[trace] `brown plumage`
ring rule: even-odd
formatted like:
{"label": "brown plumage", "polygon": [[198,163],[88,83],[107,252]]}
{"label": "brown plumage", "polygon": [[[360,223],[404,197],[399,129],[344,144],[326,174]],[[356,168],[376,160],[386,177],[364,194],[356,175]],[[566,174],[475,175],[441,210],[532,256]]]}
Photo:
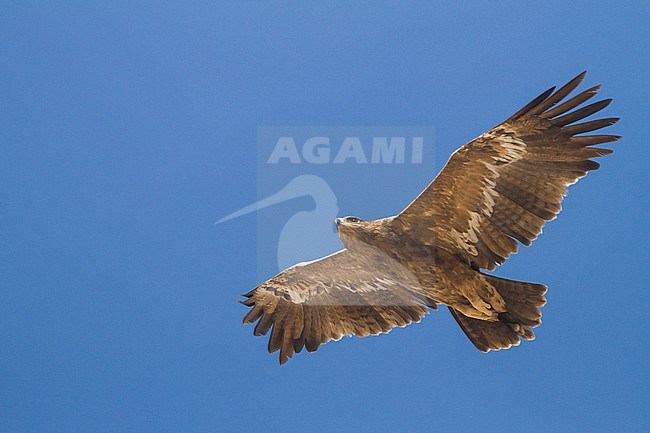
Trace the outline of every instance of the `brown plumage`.
{"label": "brown plumage", "polygon": [[595,95],[600,86],[593,87],[563,102],[585,77],[583,72],[557,91],[550,88],[502,123],[455,151],[441,172],[425,190],[397,216],[371,221],[348,217],[335,221],[345,249],[319,260],[291,267],[246,294],[244,304],[252,308],[244,318],[244,323],[256,323],[254,335],[266,335],[270,330],[268,352],[280,351],[280,364],[304,348],[313,352],[322,344],[346,335],[376,335],[418,321],[438,304],[446,305],[472,343],[481,351],[497,350],[519,344],[521,339],[534,340],[533,328],[541,323],[540,307],[545,304],[545,285],[508,280],[481,273],[481,269],[492,270],[518,250],[518,242],[528,246],[541,232],[543,225],[558,214],[568,186],[600,165],[590,159],[609,154],[613,151],[590,146],[620,139],[615,135],[575,136],[611,125],[619,119],[609,118],[576,123],[606,107],[612,101],[608,99],[573,110]]}

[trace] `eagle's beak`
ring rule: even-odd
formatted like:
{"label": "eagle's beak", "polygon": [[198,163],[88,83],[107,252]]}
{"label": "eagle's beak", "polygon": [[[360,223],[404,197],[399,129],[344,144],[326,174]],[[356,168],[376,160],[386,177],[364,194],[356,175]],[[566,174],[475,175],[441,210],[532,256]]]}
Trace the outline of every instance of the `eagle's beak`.
{"label": "eagle's beak", "polygon": [[335,221],[335,223],[337,227],[341,225],[343,221],[341,218],[336,218]]}

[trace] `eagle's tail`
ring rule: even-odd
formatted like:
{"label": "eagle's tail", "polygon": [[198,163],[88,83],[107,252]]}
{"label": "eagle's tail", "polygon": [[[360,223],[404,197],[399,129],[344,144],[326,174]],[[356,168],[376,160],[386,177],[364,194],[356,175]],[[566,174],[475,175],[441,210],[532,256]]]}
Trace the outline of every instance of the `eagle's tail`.
{"label": "eagle's tail", "polygon": [[468,317],[450,307],[450,311],[464,332],[473,344],[481,351],[498,350],[520,344],[520,338],[532,341],[535,337],[532,329],[541,323],[541,312],[538,308],[545,304],[546,300],[544,296],[547,290],[546,286],[539,284],[510,280],[484,274],[483,276],[490,284],[494,286],[504,299],[506,304],[507,312],[499,314],[499,320],[491,322]]}

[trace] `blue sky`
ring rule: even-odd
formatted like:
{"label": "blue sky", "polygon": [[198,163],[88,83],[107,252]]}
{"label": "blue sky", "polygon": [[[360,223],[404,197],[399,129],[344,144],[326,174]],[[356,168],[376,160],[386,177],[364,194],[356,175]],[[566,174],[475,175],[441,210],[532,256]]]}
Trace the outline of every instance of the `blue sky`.
{"label": "blue sky", "polygon": [[[291,2],[116,2],[106,3],[3,2],[0,29],[0,115],[0,223],[2,301],[0,305],[0,432],[296,431],[313,432],[405,431],[642,432],[650,430],[648,391],[648,194],[649,8],[648,2],[548,2],[522,5],[517,2],[343,2],[313,3]],[[256,221],[311,206],[301,199],[217,226],[214,221],[258,199],[257,128],[270,125],[421,125],[435,128],[435,156],[424,160],[431,165],[387,173],[391,190],[353,189],[359,176],[353,165],[332,179],[341,213],[373,218],[397,213],[435,175],[453,149],[495,125],[549,86],[562,83],[588,68],[587,85],[603,83],[602,96],[615,98],[607,113],[624,119],[610,131],[624,135],[600,169],[573,187],[558,219],[547,226],[540,239],[496,271],[499,276],[548,284],[550,290],[537,340],[512,350],[484,355],[473,348],[445,310],[431,313],[422,323],[383,336],[330,343],[314,354],[299,354],[282,368],[266,350],[266,342],[240,323],[246,309],[235,301],[259,282],[258,261],[277,252],[258,246]]]}

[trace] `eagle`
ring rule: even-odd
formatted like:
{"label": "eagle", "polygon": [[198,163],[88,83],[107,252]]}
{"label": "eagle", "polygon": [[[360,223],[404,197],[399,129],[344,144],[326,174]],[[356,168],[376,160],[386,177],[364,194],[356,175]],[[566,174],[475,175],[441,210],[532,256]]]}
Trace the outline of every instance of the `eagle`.
{"label": "eagle", "polygon": [[618,140],[618,135],[580,135],[615,124],[618,118],[581,121],[611,104],[611,98],[586,105],[582,104],[596,95],[600,85],[589,88],[568,99],[584,78],[586,70],[557,90],[553,87],[542,93],[502,123],[457,149],[434,180],[399,215],[373,220],[364,220],[355,216],[336,218],[335,223],[344,249],[323,258],[290,267],[247,293],[241,302],[250,308],[243,320],[244,324],[255,323],[254,336],[266,335],[269,331],[268,353],[279,351],[280,365],[303,349],[312,352],[327,342],[349,336],[378,335],[420,320],[431,310],[445,304],[472,344],[481,351],[506,349],[535,338],[533,328],[541,324],[541,308],[545,303],[546,285],[501,278],[484,272],[493,270],[518,250],[519,243],[528,246],[537,238],[546,222],[554,219],[559,212],[568,187],[600,165],[591,159],[610,154],[612,150],[591,146]]}

